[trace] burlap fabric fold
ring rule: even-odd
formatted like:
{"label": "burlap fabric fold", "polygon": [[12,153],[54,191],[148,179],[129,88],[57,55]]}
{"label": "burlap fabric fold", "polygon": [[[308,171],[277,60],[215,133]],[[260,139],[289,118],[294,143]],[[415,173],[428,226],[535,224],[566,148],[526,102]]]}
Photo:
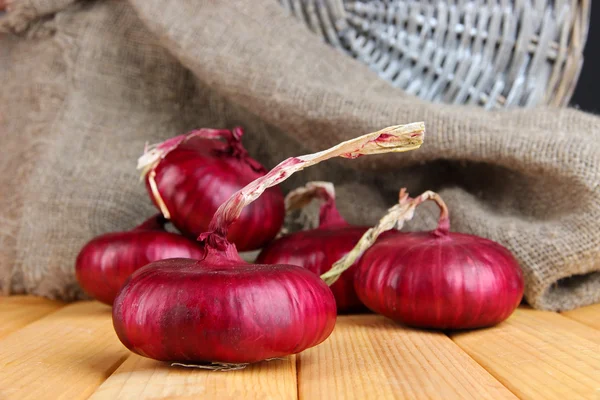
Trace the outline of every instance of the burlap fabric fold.
{"label": "burlap fabric fold", "polygon": [[[519,259],[526,276],[526,300],[537,309],[564,310],[600,301],[600,145],[598,141],[600,118],[570,109],[548,109],[488,112],[478,109],[425,103],[390,86],[358,62],[334,50],[285,13],[275,0],[213,1],[181,0],[174,2],[151,0],[109,1],[13,0],[11,11],[0,18],[0,52],[0,188],[0,286],[3,294],[24,292],[67,299],[82,296],[74,278],[74,259],[81,245],[97,234],[130,228],[154,212],[134,165],[146,142],[156,142],[198,127],[246,127],[245,142],[251,154],[270,167],[286,157],[326,148],[342,140],[392,124],[425,121],[428,130],[424,146],[416,152],[329,162],[297,175],[283,187],[287,190],[313,179],[329,180],[336,184],[341,211],[352,223],[373,224],[396,199],[399,187],[407,186],[414,195],[426,189],[438,190],[450,206],[453,229],[491,238],[509,247]],[[434,210],[425,206],[408,228],[415,230],[433,227],[436,216]]]}

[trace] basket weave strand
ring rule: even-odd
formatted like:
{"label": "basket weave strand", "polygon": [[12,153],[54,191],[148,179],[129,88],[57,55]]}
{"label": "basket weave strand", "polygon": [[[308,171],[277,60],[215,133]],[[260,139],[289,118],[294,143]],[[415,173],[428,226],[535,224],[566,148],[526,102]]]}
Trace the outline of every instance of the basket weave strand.
{"label": "basket weave strand", "polygon": [[283,7],[329,44],[366,64],[383,79],[413,95],[434,102],[477,105],[487,108],[528,107],[539,105],[565,106],[572,96],[583,62],[583,51],[587,35],[590,13],[590,0],[457,0],[451,1],[419,0],[279,0]]}

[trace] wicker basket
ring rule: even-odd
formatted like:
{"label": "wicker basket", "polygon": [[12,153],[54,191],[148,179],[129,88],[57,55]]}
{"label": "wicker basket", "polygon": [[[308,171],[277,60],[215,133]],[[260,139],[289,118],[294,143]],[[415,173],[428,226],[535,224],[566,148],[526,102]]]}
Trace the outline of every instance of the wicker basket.
{"label": "wicker basket", "polygon": [[591,0],[374,0],[370,1],[342,0],[280,0],[282,5],[330,44],[366,64],[382,78],[412,94],[434,102],[478,105],[489,109],[511,107],[530,107],[542,104],[564,106],[569,102],[581,69],[590,15]]}

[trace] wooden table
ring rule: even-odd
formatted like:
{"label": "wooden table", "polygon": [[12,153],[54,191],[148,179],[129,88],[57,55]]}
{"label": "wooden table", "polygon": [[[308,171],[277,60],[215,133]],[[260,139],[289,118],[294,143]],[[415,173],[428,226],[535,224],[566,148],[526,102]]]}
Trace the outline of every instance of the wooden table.
{"label": "wooden table", "polygon": [[121,345],[113,331],[109,307],[95,302],[63,303],[32,297],[0,297],[0,399],[226,399],[386,399],[391,398],[484,399],[520,398],[527,399],[600,399],[600,304],[561,314],[521,308],[507,321],[494,328],[447,335],[443,333],[408,329],[378,315],[340,316],[333,335],[319,346],[287,359],[259,363],[240,371],[220,372],[174,367],[132,354]]}

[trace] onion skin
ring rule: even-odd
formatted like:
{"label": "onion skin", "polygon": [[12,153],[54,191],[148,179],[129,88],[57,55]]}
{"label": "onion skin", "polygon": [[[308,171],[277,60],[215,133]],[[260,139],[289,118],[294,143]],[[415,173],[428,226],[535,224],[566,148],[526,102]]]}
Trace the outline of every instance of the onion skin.
{"label": "onion skin", "polygon": [[[265,169],[258,162],[251,158],[243,147],[240,140],[242,133],[241,127],[231,131],[201,130],[190,133],[165,155],[146,177],[147,189],[157,208],[161,208],[151,187],[149,179],[152,174],[160,196],[170,215],[164,215],[183,233],[187,236],[195,238],[208,230],[211,219],[218,207],[239,190],[266,173]],[[247,251],[261,248],[275,237],[283,224],[284,212],[283,196],[279,187],[268,188],[256,201],[245,208],[237,221],[229,228],[228,240],[235,244],[239,251]],[[210,137],[203,136],[203,132],[222,133],[227,142]]]}
{"label": "onion skin", "polygon": [[[307,269],[315,274],[320,275],[330,269],[334,262],[338,260],[351,250],[367,229],[363,227],[341,226],[333,228],[320,228],[295,233],[278,239],[271,243],[261,252],[256,261],[262,264],[287,264],[296,265]],[[362,309],[362,304],[354,290],[354,276],[356,272],[356,264],[342,274],[338,280],[331,286],[337,305],[338,312],[345,312],[356,311]]]}
{"label": "onion skin", "polygon": [[156,216],[151,218],[143,224],[131,231],[110,233],[94,238],[83,247],[76,260],[76,277],[80,285],[87,294],[104,303],[111,305],[125,281],[135,271],[151,262],[167,258],[180,257],[198,258],[203,257],[204,251],[200,243],[190,240],[182,236],[164,230],[165,219],[160,216]]}
{"label": "onion skin", "polygon": [[163,361],[249,363],[296,353],[320,343],[330,335],[335,325],[336,307],[334,298],[329,288],[319,277],[300,267],[288,265],[257,265],[224,259],[218,254],[202,261],[179,259],[157,261],[137,271],[124,287],[115,301],[113,312],[113,322],[118,337],[127,348],[140,355]]}
{"label": "onion skin", "polygon": [[[257,263],[268,264],[288,264],[295,265],[305,268],[319,276],[329,270],[334,263],[348,253],[356,244],[368,228],[349,225],[338,211],[335,202],[335,191],[333,185],[328,182],[310,182],[306,186],[291,192],[286,199],[287,209],[301,208],[314,198],[319,198],[322,202],[319,214],[319,226],[315,229],[297,232],[279,238],[267,245],[261,252],[257,258]],[[355,264],[346,270],[331,287],[336,300],[338,312],[364,311],[364,307],[355,292],[354,287]]]}
{"label": "onion skin", "polygon": [[358,268],[355,278],[355,289],[362,302],[373,311],[407,325],[416,327],[455,330],[488,327],[505,320],[521,302],[524,286],[522,272],[517,262],[509,251],[495,242],[472,235],[447,232],[444,228],[432,232],[410,233],[388,232],[364,253],[358,264]]}

